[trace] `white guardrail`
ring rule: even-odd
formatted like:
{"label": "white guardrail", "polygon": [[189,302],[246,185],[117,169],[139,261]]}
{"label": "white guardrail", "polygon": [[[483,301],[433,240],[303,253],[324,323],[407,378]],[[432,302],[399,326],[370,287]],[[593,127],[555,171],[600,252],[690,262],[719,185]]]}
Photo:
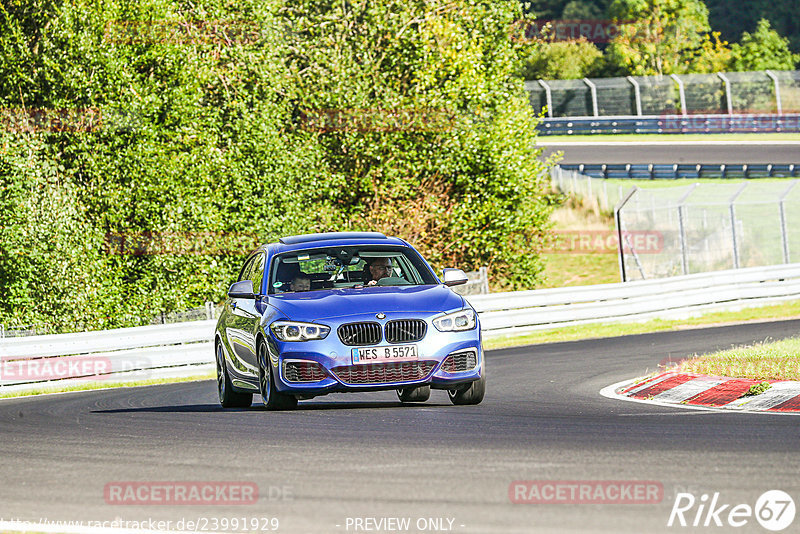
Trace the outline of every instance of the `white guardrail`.
{"label": "white guardrail", "polygon": [[[612,284],[477,295],[466,297],[480,314],[484,337],[514,335],[538,330],[592,323],[631,322],[659,318],[676,319],[712,310],[734,309],[800,299],[800,264],[784,265],[702,273],[669,278]],[[0,339],[0,393],[58,385],[75,385],[91,380],[126,381],[199,375],[212,372],[214,368],[212,340],[215,321],[201,321],[91,332]]]}

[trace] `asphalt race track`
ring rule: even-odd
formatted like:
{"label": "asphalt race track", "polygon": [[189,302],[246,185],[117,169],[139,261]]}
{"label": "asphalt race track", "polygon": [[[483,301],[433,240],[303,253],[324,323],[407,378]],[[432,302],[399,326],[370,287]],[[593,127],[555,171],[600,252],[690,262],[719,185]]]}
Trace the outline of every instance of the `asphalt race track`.
{"label": "asphalt race track", "polygon": [[568,164],[646,164],[653,163],[672,164],[677,163],[724,164],[800,164],[800,141],[776,141],[772,142],[752,141],[725,141],[721,142],[701,141],[658,141],[655,135],[653,141],[633,142],[628,141],[612,142],[582,142],[578,143],[560,142],[549,142],[546,137],[537,138],[537,144],[544,147],[543,157],[558,151],[563,151],[564,155],[561,163]]}
{"label": "asphalt race track", "polygon": [[[489,390],[481,406],[452,407],[443,392],[437,390],[425,405],[401,406],[392,392],[329,396],[303,402],[293,412],[267,412],[260,408],[223,411],[218,405],[213,381],[0,400],[0,519],[5,520],[172,520],[207,518],[278,518],[279,532],[302,533],[368,532],[354,527],[354,518],[411,518],[411,532],[444,532],[448,521],[418,531],[414,525],[422,518],[452,519],[452,533],[595,532],[728,532],[731,528],[666,528],[676,493],[719,494],[720,503],[753,505],[766,490],[780,489],[800,498],[800,419],[793,416],[694,411],[606,399],[597,393],[604,386],[651,371],[665,358],[679,359],[695,352],[798,334],[800,319],[507,349],[488,353]],[[232,506],[109,505],[103,497],[106,484],[123,481],[240,481],[257,483],[260,495],[256,504]],[[657,504],[511,504],[508,486],[516,480],[578,480],[655,481],[663,485],[663,500]],[[753,518],[737,532],[765,532]]]}

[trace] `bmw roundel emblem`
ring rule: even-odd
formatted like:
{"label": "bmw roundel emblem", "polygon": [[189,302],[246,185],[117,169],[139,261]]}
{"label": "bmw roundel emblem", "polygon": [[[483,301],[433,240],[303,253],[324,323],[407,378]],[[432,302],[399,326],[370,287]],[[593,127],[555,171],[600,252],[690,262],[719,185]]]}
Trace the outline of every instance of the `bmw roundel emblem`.
{"label": "bmw roundel emblem", "polygon": [[387,318],[385,317],[387,316],[383,313],[378,313],[377,315],[376,313],[376,318],[380,320]]}

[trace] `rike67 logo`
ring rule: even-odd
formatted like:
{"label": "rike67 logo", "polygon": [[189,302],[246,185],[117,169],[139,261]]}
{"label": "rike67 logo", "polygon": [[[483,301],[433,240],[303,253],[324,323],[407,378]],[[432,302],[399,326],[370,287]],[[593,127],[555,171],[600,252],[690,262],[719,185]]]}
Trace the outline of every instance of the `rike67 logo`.
{"label": "rike67 logo", "polygon": [[796,510],[794,501],[786,492],[779,490],[770,490],[759,496],[752,508],[749,504],[738,504],[734,505],[722,502],[719,492],[715,492],[709,499],[709,494],[703,494],[697,499],[693,493],[677,493],[670,515],[666,526],[693,527],[718,527],[727,526],[737,528],[746,525],[754,518],[764,528],[771,531],[780,531],[786,529],[793,522]]}

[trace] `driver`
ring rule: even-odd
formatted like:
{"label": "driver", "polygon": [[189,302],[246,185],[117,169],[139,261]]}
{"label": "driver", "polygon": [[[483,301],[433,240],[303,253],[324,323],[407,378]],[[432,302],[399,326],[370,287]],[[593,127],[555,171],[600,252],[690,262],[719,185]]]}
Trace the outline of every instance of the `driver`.
{"label": "driver", "polygon": [[365,279],[366,285],[376,285],[378,280],[391,276],[392,272],[392,263],[390,258],[384,257],[378,257],[368,260],[365,266]]}
{"label": "driver", "polygon": [[311,288],[311,283],[309,278],[304,276],[296,276],[292,281],[290,287],[291,291],[296,292],[300,292],[309,291]]}

